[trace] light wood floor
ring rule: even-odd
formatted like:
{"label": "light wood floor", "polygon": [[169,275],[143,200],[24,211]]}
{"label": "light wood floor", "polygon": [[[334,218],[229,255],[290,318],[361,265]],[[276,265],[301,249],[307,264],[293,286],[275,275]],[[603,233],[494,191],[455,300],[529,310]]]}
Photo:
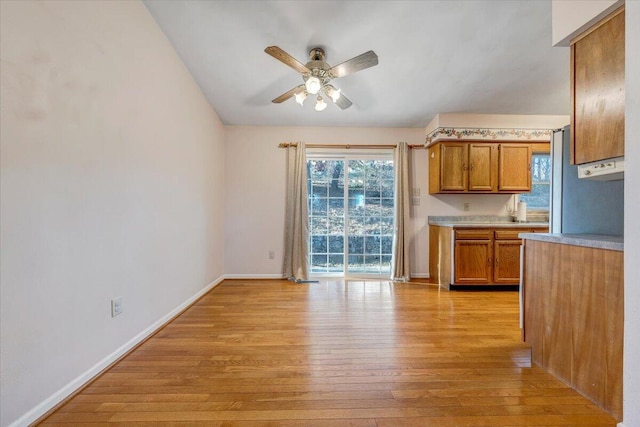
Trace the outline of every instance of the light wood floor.
{"label": "light wood floor", "polygon": [[333,281],[316,284],[295,284],[284,281],[225,281],[44,421],[41,425],[86,425],[271,426],[616,426],[614,419],[543,370],[530,364],[530,350],[520,342],[517,292],[446,292],[427,284],[394,284],[384,281]]}

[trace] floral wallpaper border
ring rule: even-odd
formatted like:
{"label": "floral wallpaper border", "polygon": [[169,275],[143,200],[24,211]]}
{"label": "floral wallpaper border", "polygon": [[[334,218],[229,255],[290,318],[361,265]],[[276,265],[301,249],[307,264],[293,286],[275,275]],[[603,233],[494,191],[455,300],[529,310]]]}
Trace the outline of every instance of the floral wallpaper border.
{"label": "floral wallpaper border", "polygon": [[507,140],[550,141],[551,135],[551,130],[545,129],[520,129],[498,128],[438,128],[427,135],[425,145],[428,145],[440,139],[446,138],[449,139],[459,139],[464,140],[466,139]]}

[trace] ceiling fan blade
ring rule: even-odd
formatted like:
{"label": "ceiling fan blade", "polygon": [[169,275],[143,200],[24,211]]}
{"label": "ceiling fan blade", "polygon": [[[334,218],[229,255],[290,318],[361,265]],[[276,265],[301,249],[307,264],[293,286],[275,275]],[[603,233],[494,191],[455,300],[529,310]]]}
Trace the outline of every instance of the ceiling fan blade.
{"label": "ceiling fan blade", "polygon": [[277,46],[270,46],[265,49],[265,52],[273,57],[301,73],[309,73],[311,72],[308,68],[286,52]]}
{"label": "ceiling fan blade", "polygon": [[353,103],[345,96],[341,92],[340,96],[335,103],[337,105],[343,110],[349,108]]}
{"label": "ceiling fan blade", "polygon": [[378,64],[378,56],[373,51],[369,51],[333,67],[328,71],[333,78],[339,78],[358,71],[374,66]]}
{"label": "ceiling fan blade", "polygon": [[302,90],[304,90],[304,85],[300,85],[295,87],[276,98],[271,101],[274,103],[281,103],[287,100],[292,97],[298,92]]}

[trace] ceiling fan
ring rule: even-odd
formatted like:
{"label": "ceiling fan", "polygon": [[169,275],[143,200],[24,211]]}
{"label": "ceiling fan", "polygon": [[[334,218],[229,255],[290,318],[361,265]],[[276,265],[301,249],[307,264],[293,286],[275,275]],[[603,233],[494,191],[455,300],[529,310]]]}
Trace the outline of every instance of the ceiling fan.
{"label": "ceiling fan", "polygon": [[325,109],[327,105],[320,93],[323,93],[342,109],[347,109],[353,104],[340,90],[331,85],[330,81],[373,66],[378,65],[378,56],[372,51],[368,51],[331,68],[324,60],[325,54],[324,49],[317,47],[309,51],[310,61],[304,65],[286,52],[277,46],[266,47],[265,52],[302,74],[304,84],[299,85],[272,100],[273,103],[281,103],[294,96],[301,106],[308,95],[317,95],[315,109],[320,112]]}

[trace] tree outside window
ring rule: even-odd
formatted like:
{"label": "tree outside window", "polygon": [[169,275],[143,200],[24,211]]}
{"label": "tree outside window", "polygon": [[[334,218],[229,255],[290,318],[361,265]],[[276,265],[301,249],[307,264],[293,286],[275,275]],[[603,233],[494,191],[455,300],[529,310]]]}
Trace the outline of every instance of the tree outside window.
{"label": "tree outside window", "polygon": [[531,171],[532,177],[532,189],[530,193],[520,194],[519,200],[527,203],[527,210],[533,210],[548,211],[550,203],[551,175],[551,162],[550,155],[541,153],[532,155]]}

